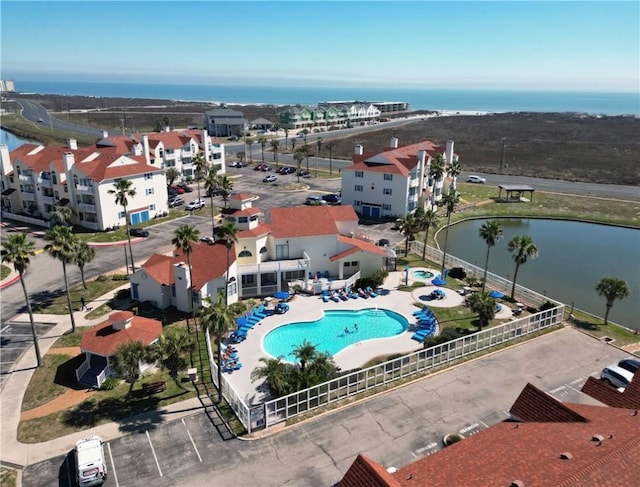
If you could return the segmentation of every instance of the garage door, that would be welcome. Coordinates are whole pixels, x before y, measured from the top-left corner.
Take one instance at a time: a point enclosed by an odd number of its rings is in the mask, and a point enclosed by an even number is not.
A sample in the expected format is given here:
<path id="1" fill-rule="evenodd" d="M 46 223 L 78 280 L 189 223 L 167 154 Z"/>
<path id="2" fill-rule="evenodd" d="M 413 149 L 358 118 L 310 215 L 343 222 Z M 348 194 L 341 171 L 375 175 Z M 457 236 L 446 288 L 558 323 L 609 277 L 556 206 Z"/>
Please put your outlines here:
<path id="1" fill-rule="evenodd" d="M 148 210 L 144 210 L 136 213 L 132 213 L 131 216 L 131 221 L 132 225 L 136 225 L 145 222 L 149 220 L 149 212 Z"/>

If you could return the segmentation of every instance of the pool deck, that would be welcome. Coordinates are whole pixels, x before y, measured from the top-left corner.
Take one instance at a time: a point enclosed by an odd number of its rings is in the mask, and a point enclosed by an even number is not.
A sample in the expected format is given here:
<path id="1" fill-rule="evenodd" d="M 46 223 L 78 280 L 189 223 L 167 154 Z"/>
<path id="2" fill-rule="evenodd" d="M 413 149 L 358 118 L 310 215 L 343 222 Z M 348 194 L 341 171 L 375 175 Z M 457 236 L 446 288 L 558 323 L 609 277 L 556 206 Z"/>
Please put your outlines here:
<path id="1" fill-rule="evenodd" d="M 269 358 L 262 345 L 265 335 L 278 326 L 299 321 L 312 321 L 321 318 L 324 310 L 357 310 L 377 307 L 394 311 L 405 317 L 410 325 L 408 330 L 394 337 L 369 340 L 352 345 L 334 355 L 334 362 L 343 370 L 358 368 L 376 356 L 400 353 L 408 353 L 421 349 L 423 344 L 411 339 L 415 329 L 416 320 L 412 313 L 418 309 L 413 303 L 419 302 L 432 307 L 453 307 L 462 305 L 465 298 L 452 289 L 429 285 L 422 279 L 409 279 L 409 283 L 416 282 L 425 282 L 425 286 L 416 289 L 411 292 L 398 291 L 398 285 L 404 284 L 405 271 L 390 272 L 377 298 L 360 298 L 336 302 L 332 301 L 324 302 L 321 296 L 298 294 L 289 302 L 290 310 L 284 314 L 274 314 L 265 318 L 249 332 L 246 340 L 233 346 L 237 349 L 242 368 L 224 375 L 232 386 L 247 405 L 260 404 L 266 397 L 262 379 L 252 383 L 250 375 L 255 368 L 263 365 L 259 358 Z M 438 288 L 445 291 L 445 299 L 425 301 L 419 297 L 428 295 L 432 290 Z M 503 304 L 503 310 L 495 316 L 499 319 L 505 319 L 511 316 L 511 309 Z M 268 309 L 274 308 L 273 303 Z"/>

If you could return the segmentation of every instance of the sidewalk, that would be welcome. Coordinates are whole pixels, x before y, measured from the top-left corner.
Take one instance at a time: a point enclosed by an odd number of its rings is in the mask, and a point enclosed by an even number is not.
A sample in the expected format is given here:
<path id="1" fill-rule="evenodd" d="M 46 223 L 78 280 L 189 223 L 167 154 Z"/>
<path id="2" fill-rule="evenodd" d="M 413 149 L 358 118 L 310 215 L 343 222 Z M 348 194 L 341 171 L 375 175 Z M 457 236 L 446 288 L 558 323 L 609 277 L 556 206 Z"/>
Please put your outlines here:
<path id="1" fill-rule="evenodd" d="M 141 414 L 133 418 L 125 418 L 119 421 L 105 424 L 63 437 L 36 444 L 26 444 L 18 442 L 17 433 L 21 415 L 22 400 L 35 369 L 36 358 L 33 345 L 23 353 L 6 380 L 0 399 L 0 415 L 1 419 L 0 438 L 0 463 L 17 468 L 22 468 L 55 456 L 67 454 L 72 450 L 77 440 L 92 435 L 99 435 L 105 442 L 129 433 L 131 424 L 139 425 L 134 429 L 141 429 L 140 425 L 153 424 L 176 419 L 193 414 L 203 408 L 198 397 L 179 402 L 162 409 Z M 43 357 L 59 337 L 71 327 L 69 315 L 49 315 L 36 315 L 38 320 L 57 324 L 48 333 L 39 339 L 41 352 Z M 77 327 L 93 326 L 106 320 L 105 316 L 91 320 L 85 318 L 86 312 L 76 310 L 74 317 Z M 126 284 L 87 304 L 91 307 L 95 307 L 114 296 Z M 16 315 L 15 320 L 28 321 L 28 314 Z"/>

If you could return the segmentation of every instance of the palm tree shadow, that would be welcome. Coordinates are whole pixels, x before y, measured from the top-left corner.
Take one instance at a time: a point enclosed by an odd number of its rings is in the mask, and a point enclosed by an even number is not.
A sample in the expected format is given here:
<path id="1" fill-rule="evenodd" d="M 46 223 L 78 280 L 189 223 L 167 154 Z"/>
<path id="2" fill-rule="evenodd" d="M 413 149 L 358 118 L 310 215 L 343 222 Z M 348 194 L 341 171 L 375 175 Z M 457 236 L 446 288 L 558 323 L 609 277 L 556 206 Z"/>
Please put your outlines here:
<path id="1" fill-rule="evenodd" d="M 599 330 L 599 326 L 598 325 L 584 320 L 574 319 L 573 322 L 574 326 L 582 330 L 591 331 L 595 331 Z"/>

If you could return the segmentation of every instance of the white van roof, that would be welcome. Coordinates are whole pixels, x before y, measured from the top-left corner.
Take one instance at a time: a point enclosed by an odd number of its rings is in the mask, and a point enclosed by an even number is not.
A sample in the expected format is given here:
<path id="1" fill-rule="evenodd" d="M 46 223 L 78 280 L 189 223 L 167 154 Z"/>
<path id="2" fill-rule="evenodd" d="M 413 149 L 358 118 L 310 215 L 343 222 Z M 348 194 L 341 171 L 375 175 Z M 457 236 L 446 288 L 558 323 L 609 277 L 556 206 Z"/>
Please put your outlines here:
<path id="1" fill-rule="evenodd" d="M 92 436 L 78 441 L 76 444 L 77 458 L 78 467 L 81 467 L 85 465 L 90 464 L 101 458 L 101 452 L 102 442 L 100 437 L 96 436 Z"/>

